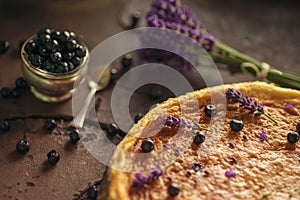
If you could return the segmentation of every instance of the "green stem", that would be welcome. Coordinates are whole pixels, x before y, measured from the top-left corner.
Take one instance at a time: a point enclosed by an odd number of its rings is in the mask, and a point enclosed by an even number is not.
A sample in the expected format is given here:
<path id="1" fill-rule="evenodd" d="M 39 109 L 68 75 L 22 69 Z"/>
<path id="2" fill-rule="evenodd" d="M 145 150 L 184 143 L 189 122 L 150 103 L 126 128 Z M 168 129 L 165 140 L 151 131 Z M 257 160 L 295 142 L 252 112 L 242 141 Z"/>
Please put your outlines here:
<path id="1" fill-rule="evenodd" d="M 275 123 L 277 124 L 278 122 L 272 117 L 264 112 L 261 113 L 264 115 Z"/>
<path id="2" fill-rule="evenodd" d="M 202 130 L 206 130 L 207 131 L 212 132 L 212 130 L 208 128 L 203 127 L 202 128 L 199 124 L 198 129 Z"/>
<path id="3" fill-rule="evenodd" d="M 233 66 L 240 68 L 241 64 L 245 62 L 249 62 L 257 66 L 257 67 L 260 71 L 262 68 L 262 62 L 259 61 L 240 52 L 232 48 L 220 41 L 219 40 L 216 44 L 214 51 L 210 53 L 213 59 L 217 62 L 221 62 L 221 63 Z M 269 72 L 267 76 L 267 79 L 272 82 L 281 86 L 286 87 L 292 88 L 300 90 L 300 76 L 285 72 L 282 72 L 278 73 L 279 71 L 275 68 L 271 66 L 271 70 Z M 250 68 L 246 68 L 247 71 L 253 75 L 256 75 L 256 72 L 252 69 Z"/>
<path id="4" fill-rule="evenodd" d="M 174 163 L 175 165 L 175 161 L 173 161 L 168 164 L 164 166 L 160 167 L 160 170 L 163 170 L 173 165 Z"/>

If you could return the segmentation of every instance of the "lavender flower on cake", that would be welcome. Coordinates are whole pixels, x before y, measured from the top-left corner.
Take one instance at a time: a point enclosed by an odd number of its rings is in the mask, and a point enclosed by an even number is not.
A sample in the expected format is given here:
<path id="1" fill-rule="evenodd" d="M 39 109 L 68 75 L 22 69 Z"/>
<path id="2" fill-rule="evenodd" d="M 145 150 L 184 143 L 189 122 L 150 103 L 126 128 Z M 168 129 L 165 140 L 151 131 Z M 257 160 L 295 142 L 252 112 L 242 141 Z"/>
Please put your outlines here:
<path id="1" fill-rule="evenodd" d="M 247 96 L 245 97 L 244 93 L 240 91 L 236 91 L 232 88 L 230 88 L 225 92 L 227 100 L 240 104 L 240 106 L 247 110 L 249 110 L 249 114 L 254 114 L 255 116 L 259 116 L 263 114 L 275 123 L 277 123 L 277 121 L 267 114 L 266 114 L 264 110 L 264 106 L 259 105 L 257 101 L 254 101 L 251 97 Z"/>

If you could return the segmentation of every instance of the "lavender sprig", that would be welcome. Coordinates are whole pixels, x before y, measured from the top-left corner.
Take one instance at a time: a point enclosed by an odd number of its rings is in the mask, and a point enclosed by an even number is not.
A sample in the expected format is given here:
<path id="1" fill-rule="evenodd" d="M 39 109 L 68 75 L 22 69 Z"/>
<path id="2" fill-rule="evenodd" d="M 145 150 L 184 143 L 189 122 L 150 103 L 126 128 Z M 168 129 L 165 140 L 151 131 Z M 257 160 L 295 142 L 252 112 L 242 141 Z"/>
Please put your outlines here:
<path id="1" fill-rule="evenodd" d="M 186 119 L 182 118 L 178 118 L 173 116 L 169 116 L 163 119 L 164 123 L 165 126 L 179 128 L 186 128 L 184 127 L 194 130 L 199 130 L 197 129 L 211 131 L 209 128 L 202 127 L 196 122 L 189 123 Z"/>
<path id="2" fill-rule="evenodd" d="M 158 178 L 163 175 L 163 172 L 161 168 L 159 167 L 155 167 L 157 168 L 153 168 L 150 174 L 146 175 L 140 174 L 142 173 L 137 173 L 135 174 L 135 178 L 132 182 L 132 187 L 137 188 L 143 187 L 146 184 L 150 185 L 152 181 Z"/>
<path id="3" fill-rule="evenodd" d="M 163 167 L 159 165 L 158 165 L 151 170 L 150 174 L 146 175 L 144 175 L 140 173 L 136 173 L 135 175 L 135 179 L 132 180 L 132 184 L 131 187 L 136 188 L 140 188 L 144 186 L 145 185 L 150 185 L 153 181 L 157 179 L 161 176 L 163 175 L 163 171 L 164 169 L 169 167 L 175 163 L 174 161 Z"/>
<path id="4" fill-rule="evenodd" d="M 240 103 L 240 106 L 247 110 L 249 110 L 249 114 L 254 114 L 254 116 L 259 116 L 263 114 L 275 123 L 277 123 L 277 121 L 273 118 L 267 114 L 266 114 L 264 110 L 264 106 L 259 105 L 257 101 L 254 101 L 251 97 L 247 96 L 245 97 L 244 93 L 240 91 L 236 91 L 232 88 L 230 88 L 225 92 L 227 100 L 230 100 L 236 103 Z"/>
<path id="5" fill-rule="evenodd" d="M 300 90 L 300 76 L 278 70 L 274 67 L 271 66 L 268 70 L 265 70 L 266 63 L 261 62 L 242 53 L 230 47 L 219 40 L 215 39 L 211 34 L 209 34 L 203 25 L 195 16 L 189 8 L 182 4 L 180 0 L 154 0 L 151 8 L 146 17 L 147 22 L 149 27 L 154 27 L 171 29 L 188 36 L 195 40 L 199 44 L 210 54 L 215 62 L 226 64 L 229 70 L 247 72 L 255 76 L 260 80 L 266 79 L 281 86 Z M 188 62 L 183 62 L 182 65 L 184 65 L 183 70 L 189 70 L 192 68 Z M 250 63 L 254 66 L 242 66 L 246 63 Z M 146 61 L 148 56 L 142 56 L 142 60 Z M 157 53 L 154 53 L 154 56 L 150 58 L 153 59 Z M 179 56 L 173 56 L 175 60 Z M 175 68 L 181 70 L 179 66 Z"/>

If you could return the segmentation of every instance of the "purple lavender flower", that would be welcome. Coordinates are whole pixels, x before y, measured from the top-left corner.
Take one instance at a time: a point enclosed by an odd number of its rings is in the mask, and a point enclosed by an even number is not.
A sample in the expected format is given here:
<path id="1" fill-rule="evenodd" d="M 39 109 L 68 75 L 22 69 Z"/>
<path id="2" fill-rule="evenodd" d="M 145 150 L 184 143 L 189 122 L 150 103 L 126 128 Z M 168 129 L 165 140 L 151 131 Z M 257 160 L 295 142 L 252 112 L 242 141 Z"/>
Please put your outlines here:
<path id="1" fill-rule="evenodd" d="M 146 16 L 146 20 L 149 27 L 164 28 L 176 31 L 176 32 L 181 33 L 193 39 L 195 43 L 200 45 L 209 52 L 213 50 L 216 42 L 215 38 L 211 35 L 207 33 L 206 29 L 193 13 L 191 9 L 184 5 L 182 5 L 180 0 L 154 0 L 151 7 Z M 190 55 L 191 56 L 187 59 L 182 58 L 175 53 L 168 52 L 164 50 L 154 49 L 148 49 L 140 51 L 141 63 L 161 63 L 171 67 L 179 71 L 189 71 L 194 68 L 188 61 L 193 60 L 196 65 L 199 63 L 198 56 L 195 52 L 191 52 L 190 48 L 185 49 L 185 44 L 181 44 L 180 41 L 172 42 L 170 44 L 171 39 L 168 37 L 166 38 L 162 35 L 157 35 L 161 42 L 166 41 L 168 47 L 174 46 L 173 49 L 176 50 L 180 49 L 185 52 L 186 55 Z M 143 40 L 143 43 L 147 43 L 146 39 L 150 37 L 142 36 Z M 153 35 L 149 38 L 156 38 Z"/>
<path id="2" fill-rule="evenodd" d="M 136 173 L 135 175 L 135 179 L 133 179 L 132 184 L 131 186 L 135 188 L 139 188 L 144 186 L 146 184 L 148 185 L 152 183 L 152 181 L 157 179 L 158 178 L 163 175 L 163 172 L 161 167 L 157 166 L 157 167 L 152 169 L 151 173 L 148 175 L 144 175 L 140 173 Z"/>
<path id="3" fill-rule="evenodd" d="M 198 129 L 202 130 L 206 130 L 211 131 L 207 128 L 202 127 L 196 122 L 190 122 L 192 123 L 187 122 L 187 120 L 183 118 L 178 118 L 173 116 L 169 116 L 163 119 L 164 123 L 165 126 L 179 128 L 186 128 L 184 127 L 194 130 L 198 130 Z"/>
<path id="4" fill-rule="evenodd" d="M 234 157 L 231 157 L 231 161 L 234 163 L 238 162 L 236 161 L 238 160 Z"/>
<path id="5" fill-rule="evenodd" d="M 149 27 L 167 28 L 185 34 L 193 39 L 209 52 L 211 52 L 216 42 L 215 38 L 212 35 L 208 34 L 205 28 L 192 12 L 191 9 L 184 5 L 182 5 L 180 0 L 175 1 L 165 0 L 154 0 L 152 4 L 152 8 L 150 10 L 147 14 L 146 19 Z"/>
<path id="6" fill-rule="evenodd" d="M 233 149 L 235 148 L 234 144 L 230 142 L 229 145 L 230 148 Z"/>
<path id="7" fill-rule="evenodd" d="M 288 103 L 290 104 L 286 104 L 284 108 L 287 109 L 294 109 L 295 108 L 292 104 Z"/>
<path id="8" fill-rule="evenodd" d="M 173 116 L 167 116 L 169 117 L 162 119 L 164 120 L 164 124 L 167 126 L 172 127 L 179 127 L 180 125 L 181 120 L 182 122 L 182 118 L 178 118 Z"/>
<path id="9" fill-rule="evenodd" d="M 240 91 L 236 91 L 232 88 L 230 88 L 225 92 L 227 100 L 230 100 L 236 103 L 240 103 L 240 106 L 247 110 L 249 110 L 249 114 L 253 114 L 256 116 L 264 115 L 266 116 L 274 122 L 277 123 L 277 121 L 270 116 L 265 113 L 264 110 L 264 106 L 259 105 L 257 101 L 254 101 L 251 97 L 247 96 L 245 97 L 244 93 Z"/>
<path id="10" fill-rule="evenodd" d="M 263 140 L 267 140 L 268 137 L 267 136 L 265 130 L 263 130 L 263 131 L 259 133 L 261 139 Z"/>
<path id="11" fill-rule="evenodd" d="M 186 175 L 188 177 L 190 177 L 192 174 L 193 173 L 189 170 L 187 170 Z"/>
<path id="12" fill-rule="evenodd" d="M 225 172 L 225 176 L 228 178 L 231 178 L 235 176 L 236 174 L 231 168 Z"/>
<path id="13" fill-rule="evenodd" d="M 203 166 L 201 164 L 197 163 L 193 163 L 192 168 L 193 168 L 195 172 L 199 171 L 203 169 Z"/>

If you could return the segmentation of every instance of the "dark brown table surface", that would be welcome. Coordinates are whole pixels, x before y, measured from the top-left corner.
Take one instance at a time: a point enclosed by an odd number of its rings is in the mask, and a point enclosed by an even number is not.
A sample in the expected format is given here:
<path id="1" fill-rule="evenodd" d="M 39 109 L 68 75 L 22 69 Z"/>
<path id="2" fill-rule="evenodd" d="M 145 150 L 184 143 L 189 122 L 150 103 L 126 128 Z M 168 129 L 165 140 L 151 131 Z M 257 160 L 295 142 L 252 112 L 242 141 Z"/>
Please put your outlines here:
<path id="1" fill-rule="evenodd" d="M 151 1 L 147 0 L 88 0 L 84 1 L 76 0 L 53 0 L 44 1 L 28 0 L 24 1 L 14 0 L 0 0 L 0 40 L 6 40 L 10 42 L 10 48 L 6 54 L 0 57 L 0 87 L 14 87 L 14 82 L 17 77 L 22 76 L 20 60 L 18 53 L 18 45 L 19 41 L 27 38 L 42 28 L 48 27 L 60 30 L 71 30 L 84 36 L 84 40 L 91 51 L 98 44 L 109 37 L 123 31 L 120 22 L 127 23 L 130 15 L 134 10 L 140 10 L 143 14 L 148 9 Z M 225 1 L 211 0 L 186 0 L 185 3 L 190 6 L 209 31 L 217 38 L 237 49 L 253 57 L 271 64 L 281 69 L 300 75 L 300 11 L 300 2 L 290 0 L 286 1 L 278 0 L 249 1 L 229 0 Z M 0 98 L 0 119 L 31 116 L 63 116 L 68 119 L 72 118 L 71 101 L 55 104 L 44 103 L 34 98 L 30 92 L 26 90 L 19 99 L 6 99 Z M 154 101 L 150 99 L 147 94 L 149 88 L 145 87 L 135 94 L 130 101 L 130 111 L 133 118 L 136 113 L 145 113 L 154 104 L 167 98 L 171 93 L 165 92 L 162 98 Z M 110 112 L 110 96 L 114 85 L 110 85 L 107 89 L 97 94 L 96 108 L 99 120 L 104 123 L 110 123 L 114 121 Z M 239 74 L 232 76 L 226 71 L 221 71 L 224 83 L 256 80 L 248 75 Z M 119 61 L 115 61 L 112 67 L 121 69 Z M 144 21 L 140 21 L 139 26 L 143 26 Z"/>

